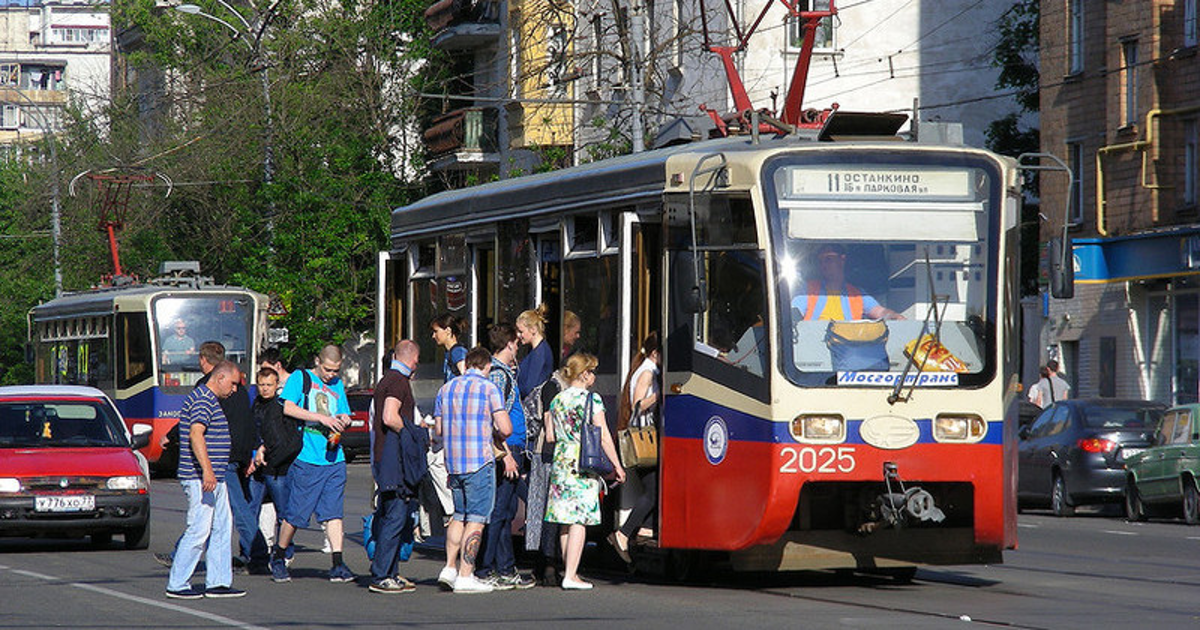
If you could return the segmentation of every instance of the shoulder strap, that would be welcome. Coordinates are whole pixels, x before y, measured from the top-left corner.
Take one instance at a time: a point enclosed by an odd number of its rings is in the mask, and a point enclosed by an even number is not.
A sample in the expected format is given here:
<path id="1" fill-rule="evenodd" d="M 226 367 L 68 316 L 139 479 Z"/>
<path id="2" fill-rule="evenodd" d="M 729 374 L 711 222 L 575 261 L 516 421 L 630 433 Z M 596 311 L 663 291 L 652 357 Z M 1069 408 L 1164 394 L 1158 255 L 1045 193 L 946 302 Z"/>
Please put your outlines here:
<path id="1" fill-rule="evenodd" d="M 302 405 L 305 410 L 308 410 L 309 397 L 312 387 L 312 380 L 307 369 L 301 370 L 302 378 Z"/>

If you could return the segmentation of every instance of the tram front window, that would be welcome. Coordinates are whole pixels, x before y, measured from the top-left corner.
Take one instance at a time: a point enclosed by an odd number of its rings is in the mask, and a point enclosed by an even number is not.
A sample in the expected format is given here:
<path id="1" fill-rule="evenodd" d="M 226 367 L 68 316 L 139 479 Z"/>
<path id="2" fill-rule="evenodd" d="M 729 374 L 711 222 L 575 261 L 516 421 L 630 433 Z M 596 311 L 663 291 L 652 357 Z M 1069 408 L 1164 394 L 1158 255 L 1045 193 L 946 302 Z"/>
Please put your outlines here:
<path id="1" fill-rule="evenodd" d="M 774 218 L 784 370 L 792 381 L 802 385 L 893 387 L 907 369 L 907 385 L 948 387 L 982 385 L 994 370 L 992 365 L 996 292 L 990 243 L 991 178 L 983 169 L 919 167 L 914 165 L 877 167 L 816 167 L 783 167 L 774 172 L 778 207 Z M 848 175 L 858 181 L 922 181 L 928 184 L 914 193 L 878 193 L 886 187 L 837 187 L 833 178 Z"/>
<path id="2" fill-rule="evenodd" d="M 153 305 L 154 326 L 157 336 L 157 349 L 161 386 L 191 388 L 202 376 L 198 353 L 199 345 L 207 341 L 218 341 L 225 347 L 226 359 L 236 362 L 243 371 L 249 370 L 249 343 L 254 312 L 252 299 L 242 296 L 205 296 L 201 297 L 166 297 L 157 299 Z"/>

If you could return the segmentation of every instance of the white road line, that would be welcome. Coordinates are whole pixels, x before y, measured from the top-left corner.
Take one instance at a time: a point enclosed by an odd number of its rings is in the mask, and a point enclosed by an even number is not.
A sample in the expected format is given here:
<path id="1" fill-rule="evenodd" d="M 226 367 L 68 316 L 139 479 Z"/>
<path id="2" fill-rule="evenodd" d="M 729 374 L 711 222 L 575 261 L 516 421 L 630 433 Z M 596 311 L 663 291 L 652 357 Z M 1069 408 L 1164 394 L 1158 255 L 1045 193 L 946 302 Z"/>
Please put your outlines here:
<path id="1" fill-rule="evenodd" d="M 1118 535 L 1133 536 L 1137 536 L 1140 535 L 1136 532 L 1132 532 L 1116 530 L 1102 530 L 1101 529 L 1102 533 L 1106 533 Z"/>
<path id="2" fill-rule="evenodd" d="M 1193 536 L 1185 538 L 1188 540 L 1200 540 L 1200 536 Z"/>
<path id="3" fill-rule="evenodd" d="M 1026 523 L 1018 523 L 1018 528 L 1036 529 L 1040 527 L 1039 525 Z"/>
<path id="4" fill-rule="evenodd" d="M 124 593 L 110 589 L 89 584 L 74 582 L 63 582 L 69 586 L 121 599 L 197 617 L 223 625 L 248 630 L 267 630 L 269 629 L 208 612 L 194 610 L 183 606 Z M 9 571 L 16 574 L 52 582 L 62 582 L 60 578 L 18 569 L 12 569 L 0 564 L 0 569 Z"/>

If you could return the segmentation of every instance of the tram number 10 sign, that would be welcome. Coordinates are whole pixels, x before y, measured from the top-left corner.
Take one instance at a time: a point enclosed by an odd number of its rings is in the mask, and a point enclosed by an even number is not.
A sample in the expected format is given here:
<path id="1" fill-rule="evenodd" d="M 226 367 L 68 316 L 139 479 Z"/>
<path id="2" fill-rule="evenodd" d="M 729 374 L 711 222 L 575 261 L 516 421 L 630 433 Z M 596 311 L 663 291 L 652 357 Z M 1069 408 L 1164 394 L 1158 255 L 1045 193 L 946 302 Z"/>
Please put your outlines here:
<path id="1" fill-rule="evenodd" d="M 854 456 L 855 448 L 850 446 L 826 447 L 789 447 L 782 448 L 781 454 L 784 459 L 779 469 L 779 473 L 850 473 L 856 468 L 856 461 Z"/>

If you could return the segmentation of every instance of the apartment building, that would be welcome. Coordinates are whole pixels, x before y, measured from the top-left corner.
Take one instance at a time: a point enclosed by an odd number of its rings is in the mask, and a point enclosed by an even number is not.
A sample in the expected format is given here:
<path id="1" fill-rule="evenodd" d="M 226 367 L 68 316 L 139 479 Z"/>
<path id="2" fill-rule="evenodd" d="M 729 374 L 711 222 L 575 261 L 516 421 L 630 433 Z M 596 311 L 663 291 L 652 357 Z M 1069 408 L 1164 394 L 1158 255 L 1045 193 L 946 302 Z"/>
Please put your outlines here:
<path id="1" fill-rule="evenodd" d="M 69 102 L 87 112 L 98 112 L 109 99 L 111 35 L 106 0 L 1 0 L 0 5 L 0 145 L 28 140 L 60 127 L 64 108 Z"/>
<path id="2" fill-rule="evenodd" d="M 1060 358 L 1077 396 L 1152 398 L 1169 403 L 1196 402 L 1200 391 L 1200 169 L 1200 66 L 1197 0 L 1053 0 L 1041 4 L 1041 90 L 1042 150 L 1060 157 L 1071 169 L 1071 175 L 1042 174 L 1042 241 L 1065 232 L 1072 238 L 1075 288 L 1073 299 L 1045 298 L 1044 356 Z"/>

